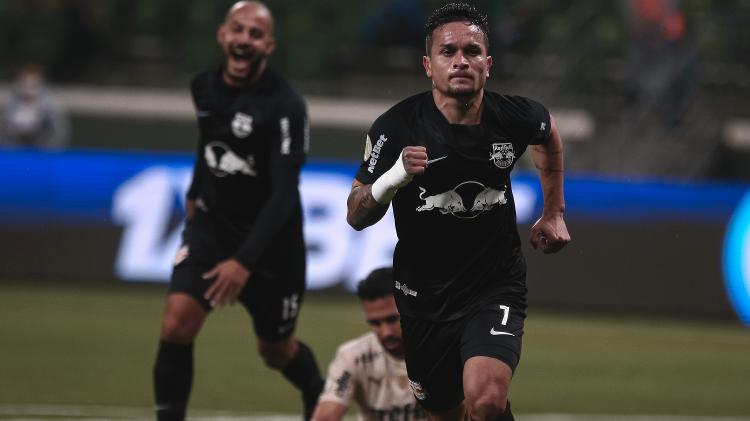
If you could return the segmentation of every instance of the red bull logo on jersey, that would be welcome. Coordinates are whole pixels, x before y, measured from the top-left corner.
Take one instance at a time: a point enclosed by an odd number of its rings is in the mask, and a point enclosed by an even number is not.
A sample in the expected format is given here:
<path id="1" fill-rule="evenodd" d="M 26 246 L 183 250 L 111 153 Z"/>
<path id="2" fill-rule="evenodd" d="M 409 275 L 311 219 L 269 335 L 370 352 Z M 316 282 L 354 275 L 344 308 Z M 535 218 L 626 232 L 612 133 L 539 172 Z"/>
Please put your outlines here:
<path id="1" fill-rule="evenodd" d="M 424 201 L 424 204 L 416 208 L 416 212 L 422 212 L 436 210 L 443 214 L 450 214 L 459 218 L 466 219 L 471 219 L 486 211 L 507 203 L 507 199 L 505 195 L 505 190 L 499 190 L 488 187 L 477 181 L 466 181 L 458 185 L 453 189 L 432 195 L 426 195 L 427 190 L 420 186 L 420 191 L 419 198 Z M 464 203 L 472 203 L 471 208 L 467 209 Z"/>
<path id="2" fill-rule="evenodd" d="M 239 156 L 235 153 L 225 144 L 221 142 L 211 142 L 204 148 L 204 158 L 208 167 L 213 174 L 218 177 L 223 177 L 232 174 L 242 174 L 252 176 L 257 176 L 254 157 L 250 155 L 245 159 Z"/>
<path id="3" fill-rule="evenodd" d="M 251 134 L 253 130 L 253 117 L 249 115 L 239 112 L 237 112 L 234 117 L 231 123 L 231 128 L 234 135 L 238 138 L 245 138 Z"/>
<path id="4" fill-rule="evenodd" d="M 516 158 L 512 143 L 492 143 L 492 151 L 490 154 L 490 158 L 497 167 L 502 169 L 510 167 L 515 159 Z"/>

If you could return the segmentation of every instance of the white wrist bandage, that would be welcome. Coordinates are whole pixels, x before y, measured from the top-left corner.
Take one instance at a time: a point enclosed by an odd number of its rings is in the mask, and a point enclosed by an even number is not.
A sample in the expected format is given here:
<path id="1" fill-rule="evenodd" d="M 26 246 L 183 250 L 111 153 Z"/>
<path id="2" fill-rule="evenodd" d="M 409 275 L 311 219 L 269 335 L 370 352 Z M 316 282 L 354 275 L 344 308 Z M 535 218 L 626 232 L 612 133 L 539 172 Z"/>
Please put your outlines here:
<path id="1" fill-rule="evenodd" d="M 398 189 L 406 185 L 412 180 L 414 176 L 407 173 L 404 167 L 401 156 L 399 154 L 399 158 L 392 167 L 374 182 L 371 189 L 373 197 L 378 203 L 384 205 L 389 203 L 395 195 Z"/>

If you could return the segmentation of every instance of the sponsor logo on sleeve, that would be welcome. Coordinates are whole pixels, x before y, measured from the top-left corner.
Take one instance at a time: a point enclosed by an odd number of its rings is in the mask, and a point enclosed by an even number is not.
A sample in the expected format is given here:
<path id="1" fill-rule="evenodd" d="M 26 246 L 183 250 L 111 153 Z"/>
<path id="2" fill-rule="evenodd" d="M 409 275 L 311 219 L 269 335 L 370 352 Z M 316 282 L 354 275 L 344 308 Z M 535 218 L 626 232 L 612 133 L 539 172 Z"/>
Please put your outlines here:
<path id="1" fill-rule="evenodd" d="M 367 161 L 371 158 L 370 157 L 372 150 L 372 143 L 368 133 L 366 137 L 366 138 L 363 161 Z"/>
<path id="2" fill-rule="evenodd" d="M 374 173 L 374 169 L 378 159 L 381 151 L 384 144 L 388 139 L 384 134 L 381 134 L 379 138 L 375 144 L 372 148 L 372 150 L 369 155 L 370 155 L 368 168 L 368 172 Z"/>
<path id="3" fill-rule="evenodd" d="M 334 393 L 339 397 L 343 397 L 349 385 L 352 376 L 349 371 L 344 371 L 341 376 L 340 376 L 335 380 L 336 386 Z"/>
<path id="4" fill-rule="evenodd" d="M 281 144 L 281 148 L 280 153 L 283 155 L 289 155 L 291 151 L 290 121 L 288 117 L 284 117 L 280 119 Z"/>

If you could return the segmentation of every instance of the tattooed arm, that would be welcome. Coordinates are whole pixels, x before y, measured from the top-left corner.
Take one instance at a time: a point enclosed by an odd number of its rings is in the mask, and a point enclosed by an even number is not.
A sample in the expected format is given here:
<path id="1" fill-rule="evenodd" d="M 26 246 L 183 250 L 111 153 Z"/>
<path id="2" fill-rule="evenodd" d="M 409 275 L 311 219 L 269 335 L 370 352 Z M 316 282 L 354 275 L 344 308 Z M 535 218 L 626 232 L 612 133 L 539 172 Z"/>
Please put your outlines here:
<path id="1" fill-rule="evenodd" d="M 385 215 L 391 200 L 395 195 L 397 190 L 410 182 L 415 175 L 423 173 L 427 166 L 427 156 L 426 149 L 421 146 L 407 146 L 402 151 L 398 160 L 394 164 L 392 168 L 383 174 L 372 184 L 364 184 L 355 179 L 347 203 L 347 222 L 356 230 L 361 230 L 376 223 Z"/>
<path id="2" fill-rule="evenodd" d="M 385 214 L 389 207 L 389 203 L 383 204 L 378 203 L 374 198 L 372 194 L 372 184 L 365 185 L 355 179 L 352 185 L 351 191 L 347 201 L 347 221 L 355 230 L 359 231 L 378 222 Z"/>

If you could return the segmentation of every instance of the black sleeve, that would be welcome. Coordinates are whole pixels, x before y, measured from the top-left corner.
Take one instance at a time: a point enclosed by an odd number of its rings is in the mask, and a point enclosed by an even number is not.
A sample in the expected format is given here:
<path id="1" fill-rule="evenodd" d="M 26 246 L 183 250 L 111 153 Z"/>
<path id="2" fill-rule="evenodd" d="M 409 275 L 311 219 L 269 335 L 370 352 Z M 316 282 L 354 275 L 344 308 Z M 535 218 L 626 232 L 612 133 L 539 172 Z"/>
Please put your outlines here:
<path id="1" fill-rule="evenodd" d="M 304 104 L 301 100 L 295 100 L 281 107 L 278 122 L 278 130 L 272 143 L 271 162 L 272 194 L 261 209 L 251 232 L 234 257 L 251 271 L 261 256 L 282 228 L 293 215 L 300 202 L 298 187 L 300 170 L 305 160 L 309 142 L 309 133 L 307 116 Z"/>
<path id="2" fill-rule="evenodd" d="M 528 98 L 522 97 L 515 97 L 518 105 L 518 117 L 520 125 L 520 129 L 524 135 L 523 138 L 528 139 L 528 144 L 542 144 L 548 141 L 551 132 L 550 115 L 547 109 L 541 104 Z"/>
<path id="3" fill-rule="evenodd" d="M 392 167 L 398 158 L 405 145 L 405 140 L 399 137 L 408 131 L 392 129 L 396 125 L 391 120 L 390 111 L 377 119 L 373 124 L 367 134 L 365 142 L 365 148 L 363 160 L 356 174 L 355 178 L 360 182 L 364 184 L 371 184 Z"/>
<path id="4" fill-rule="evenodd" d="M 187 198 L 193 200 L 197 199 L 200 194 L 200 189 L 202 185 L 204 176 L 205 176 L 207 169 L 205 161 L 202 155 L 203 152 L 201 143 L 199 139 L 196 154 L 196 160 L 194 166 L 192 180 L 189 188 L 187 192 Z"/>
<path id="5" fill-rule="evenodd" d="M 191 183 L 186 195 L 188 199 L 196 200 L 200 194 L 203 181 L 207 171 L 206 163 L 204 158 L 203 141 L 202 143 L 204 128 L 206 123 L 202 122 L 198 111 L 202 109 L 207 109 L 206 99 L 204 81 L 205 77 L 199 75 L 191 80 L 190 87 L 190 91 L 196 113 L 197 123 L 199 134 L 197 141 L 195 161 Z"/>

